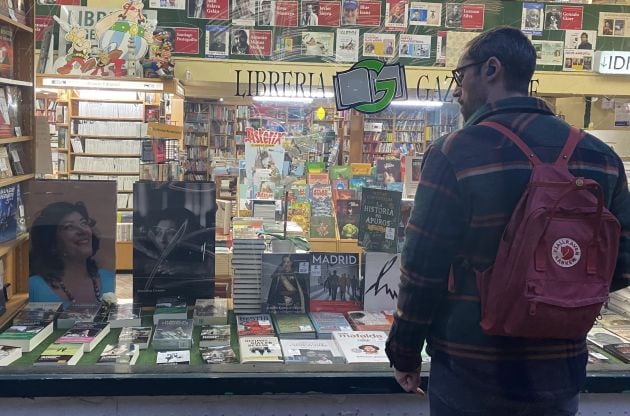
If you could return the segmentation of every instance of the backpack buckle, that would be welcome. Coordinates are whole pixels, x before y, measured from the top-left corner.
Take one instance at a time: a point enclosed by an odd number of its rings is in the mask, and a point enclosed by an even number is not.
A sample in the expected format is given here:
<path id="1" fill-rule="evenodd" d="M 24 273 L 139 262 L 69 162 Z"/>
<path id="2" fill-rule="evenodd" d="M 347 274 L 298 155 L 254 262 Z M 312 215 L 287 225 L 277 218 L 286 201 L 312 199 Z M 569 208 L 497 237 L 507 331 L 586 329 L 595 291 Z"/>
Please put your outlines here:
<path id="1" fill-rule="evenodd" d="M 584 184 L 584 178 L 582 177 L 577 177 L 575 181 L 575 185 L 578 187 L 582 187 Z"/>

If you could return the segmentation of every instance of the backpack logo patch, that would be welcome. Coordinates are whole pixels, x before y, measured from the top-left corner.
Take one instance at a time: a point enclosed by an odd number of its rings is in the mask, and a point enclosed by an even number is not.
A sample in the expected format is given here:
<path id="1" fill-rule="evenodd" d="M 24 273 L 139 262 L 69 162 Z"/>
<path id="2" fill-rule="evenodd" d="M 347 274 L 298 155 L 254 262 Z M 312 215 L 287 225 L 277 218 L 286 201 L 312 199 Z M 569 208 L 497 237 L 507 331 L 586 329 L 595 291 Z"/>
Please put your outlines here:
<path id="1" fill-rule="evenodd" d="M 551 250 L 551 255 L 554 262 L 559 266 L 564 268 L 568 268 L 572 267 L 578 263 L 581 257 L 581 250 L 579 245 L 573 239 L 567 238 L 562 238 L 555 241 Z"/>

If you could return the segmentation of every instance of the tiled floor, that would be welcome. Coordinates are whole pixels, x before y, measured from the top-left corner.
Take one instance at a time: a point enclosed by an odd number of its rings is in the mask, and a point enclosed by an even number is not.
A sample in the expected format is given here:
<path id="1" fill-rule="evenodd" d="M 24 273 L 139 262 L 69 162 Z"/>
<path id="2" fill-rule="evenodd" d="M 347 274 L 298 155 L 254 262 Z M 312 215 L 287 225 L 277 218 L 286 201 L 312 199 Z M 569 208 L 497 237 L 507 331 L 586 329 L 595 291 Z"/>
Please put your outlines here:
<path id="1" fill-rule="evenodd" d="M 118 273 L 116 276 L 116 295 L 118 299 L 124 299 L 133 297 L 132 292 L 132 274 L 122 274 Z"/>

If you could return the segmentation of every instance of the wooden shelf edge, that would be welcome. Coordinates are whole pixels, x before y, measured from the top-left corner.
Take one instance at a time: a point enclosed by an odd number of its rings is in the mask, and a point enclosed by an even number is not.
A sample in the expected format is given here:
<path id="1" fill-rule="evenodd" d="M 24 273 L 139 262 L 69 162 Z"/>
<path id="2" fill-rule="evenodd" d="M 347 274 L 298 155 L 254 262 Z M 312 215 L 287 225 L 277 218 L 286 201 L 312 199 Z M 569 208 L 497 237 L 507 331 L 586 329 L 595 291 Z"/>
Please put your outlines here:
<path id="1" fill-rule="evenodd" d="M 6 242 L 0 244 L 0 257 L 4 256 L 16 247 L 29 239 L 29 237 L 30 237 L 28 233 L 24 233 L 16 238 L 16 239 Z"/>
<path id="2" fill-rule="evenodd" d="M 0 21 L 7 23 L 20 30 L 22 30 L 29 33 L 34 33 L 33 28 L 12 19 L 8 16 L 1 14 L 0 15 Z"/>
<path id="3" fill-rule="evenodd" d="M 28 302 L 29 298 L 27 293 L 13 294 L 6 304 L 6 312 L 0 316 L 0 327 L 5 326 L 10 320 L 14 318 L 17 314 Z"/>
<path id="4" fill-rule="evenodd" d="M 14 184 L 26 181 L 34 178 L 36 174 L 29 174 L 25 175 L 20 175 L 2 179 L 0 179 L 0 187 L 5 187 Z"/>
<path id="5" fill-rule="evenodd" d="M 13 85 L 18 86 L 33 87 L 33 82 L 31 82 L 23 81 L 0 77 L 0 84 Z"/>
<path id="6" fill-rule="evenodd" d="M 100 121 L 123 122 L 144 122 L 144 118 L 126 118 L 120 117 L 122 118 L 109 117 L 87 116 L 72 116 L 69 118 L 74 119 L 81 120 Z"/>
<path id="7" fill-rule="evenodd" d="M 112 157 L 116 158 L 120 157 L 131 158 L 139 158 L 142 156 L 139 154 L 135 155 L 115 154 L 106 154 L 90 153 L 72 152 L 71 155 L 74 156 L 96 157 Z"/>
<path id="8" fill-rule="evenodd" d="M 0 140 L 0 144 L 12 143 L 25 142 L 30 141 L 34 138 L 31 136 L 15 136 L 13 137 L 1 138 Z"/>
<path id="9" fill-rule="evenodd" d="M 72 174 L 81 174 L 100 175 L 115 176 L 119 175 L 124 176 L 138 176 L 140 172 L 116 172 L 108 171 L 110 172 L 88 171 L 79 171 L 73 170 L 69 172 Z"/>

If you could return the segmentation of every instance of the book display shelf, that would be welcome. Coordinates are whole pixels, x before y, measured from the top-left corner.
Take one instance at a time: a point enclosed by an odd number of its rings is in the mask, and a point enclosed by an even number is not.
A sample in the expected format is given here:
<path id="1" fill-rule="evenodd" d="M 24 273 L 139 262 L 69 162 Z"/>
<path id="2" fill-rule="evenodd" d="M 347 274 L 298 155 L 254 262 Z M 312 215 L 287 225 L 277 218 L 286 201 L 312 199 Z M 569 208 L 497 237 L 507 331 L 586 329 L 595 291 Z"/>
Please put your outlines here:
<path id="1" fill-rule="evenodd" d="M 16 231 L 16 220 L 8 218 L 17 213 L 18 205 L 17 196 L 20 184 L 34 178 L 34 141 L 33 141 L 35 114 L 34 79 L 34 14 L 34 0 L 28 0 L 20 3 L 20 9 L 10 10 L 0 8 L 0 34 L 0 45 L 3 50 L 3 60 L 0 66 L 0 131 L 0 192 L 4 195 L 13 195 L 12 199 L 5 200 L 9 203 L 9 211 L 1 213 L 3 224 L 7 221 L 15 223 L 8 232 L 3 225 L 0 257 L 4 263 L 4 281 L 0 283 L 6 290 L 8 297 L 5 314 L 0 315 L 0 326 L 8 322 L 28 300 L 28 234 Z M 40 114 L 49 117 L 48 102 Z"/>

